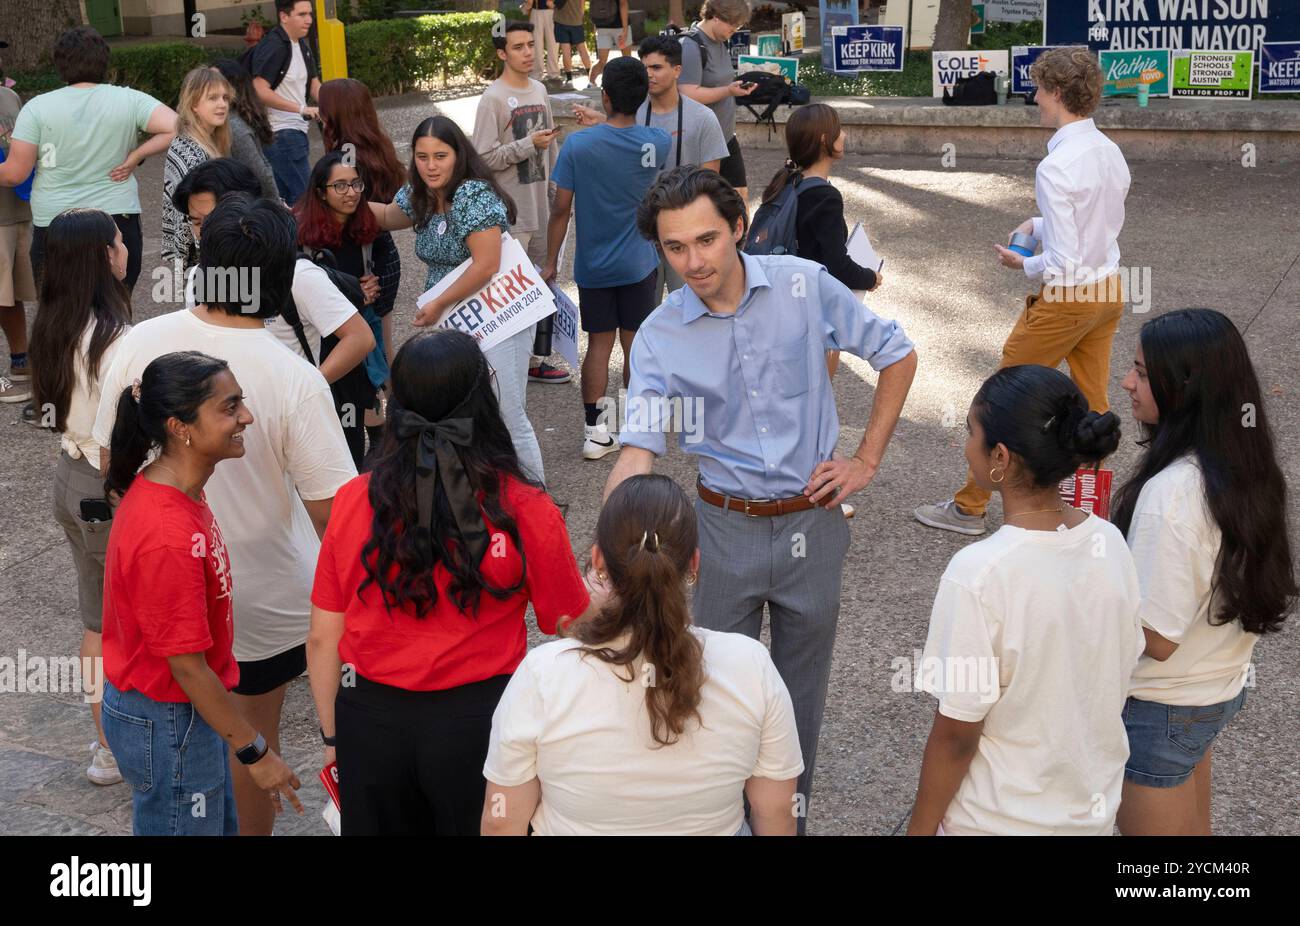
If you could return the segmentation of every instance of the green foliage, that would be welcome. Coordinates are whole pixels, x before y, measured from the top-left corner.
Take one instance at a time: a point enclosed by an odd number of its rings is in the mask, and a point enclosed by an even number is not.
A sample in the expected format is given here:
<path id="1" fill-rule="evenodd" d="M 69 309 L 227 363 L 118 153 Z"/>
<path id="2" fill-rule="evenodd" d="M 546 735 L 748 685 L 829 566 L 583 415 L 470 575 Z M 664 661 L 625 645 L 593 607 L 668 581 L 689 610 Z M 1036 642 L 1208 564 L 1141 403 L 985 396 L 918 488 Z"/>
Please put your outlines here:
<path id="1" fill-rule="evenodd" d="M 349 75 L 365 83 L 374 95 L 406 92 L 433 81 L 443 81 L 466 74 L 489 78 L 496 72 L 497 61 L 491 39 L 491 28 L 496 14 L 491 12 L 432 15 L 409 19 L 362 21 L 345 27 Z"/>
<path id="2" fill-rule="evenodd" d="M 970 49 L 1009 49 L 1015 45 L 1026 46 L 1043 44 L 1043 24 L 1040 19 L 1027 22 L 1011 23 L 996 22 L 988 24 L 984 34 L 971 36 Z"/>
<path id="3" fill-rule="evenodd" d="M 842 76 L 823 70 L 821 63 L 821 55 L 819 50 L 801 57 L 799 68 L 799 82 L 807 86 L 814 97 L 823 96 L 875 96 L 930 97 L 932 88 L 931 54 L 927 51 L 909 51 L 905 57 L 903 72 L 867 71 Z"/>

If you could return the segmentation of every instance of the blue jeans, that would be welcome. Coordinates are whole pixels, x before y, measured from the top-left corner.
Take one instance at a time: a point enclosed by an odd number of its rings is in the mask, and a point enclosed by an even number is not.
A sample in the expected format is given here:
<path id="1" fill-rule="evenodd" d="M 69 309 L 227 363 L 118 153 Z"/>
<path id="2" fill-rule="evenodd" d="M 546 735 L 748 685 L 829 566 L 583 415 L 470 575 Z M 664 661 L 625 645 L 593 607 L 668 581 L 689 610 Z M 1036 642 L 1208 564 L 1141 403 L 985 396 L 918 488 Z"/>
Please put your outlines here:
<path id="1" fill-rule="evenodd" d="M 307 133 L 292 128 L 274 132 L 272 143 L 264 147 L 264 152 L 271 166 L 278 191 L 282 199 L 290 205 L 295 204 L 306 188 L 309 174 L 309 139 Z"/>
<path id="2" fill-rule="evenodd" d="M 501 418 L 509 431 L 522 469 L 536 481 L 545 483 L 545 476 L 539 443 L 526 411 L 527 376 L 535 334 L 536 324 L 525 328 L 484 353 L 495 372 L 495 386 Z"/>
<path id="3" fill-rule="evenodd" d="M 133 833 L 138 836 L 154 835 L 173 836 L 234 836 L 239 833 L 226 743 L 189 703 L 156 702 L 137 691 L 121 692 L 106 680 L 102 701 L 104 733 L 124 779 L 133 789 Z"/>

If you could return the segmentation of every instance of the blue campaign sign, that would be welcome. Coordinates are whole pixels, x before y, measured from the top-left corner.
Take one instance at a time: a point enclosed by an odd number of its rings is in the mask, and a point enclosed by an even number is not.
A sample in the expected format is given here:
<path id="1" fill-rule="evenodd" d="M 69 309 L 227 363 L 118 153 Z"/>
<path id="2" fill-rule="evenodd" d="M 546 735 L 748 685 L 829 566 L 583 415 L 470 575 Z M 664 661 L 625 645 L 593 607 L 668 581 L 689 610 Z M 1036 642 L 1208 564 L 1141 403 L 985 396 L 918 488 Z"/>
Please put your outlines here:
<path id="1" fill-rule="evenodd" d="M 1267 42 L 1262 44 L 1259 59 L 1259 93 L 1281 93 L 1300 92 L 1300 42 Z"/>
<path id="2" fill-rule="evenodd" d="M 819 27 L 821 31 L 822 65 L 824 69 L 833 70 L 833 51 L 832 28 L 858 25 L 859 19 L 858 0 L 819 0 Z"/>
<path id="3" fill-rule="evenodd" d="M 903 26 L 877 26 L 861 25 L 836 28 L 833 32 L 833 71 L 846 72 L 868 70 L 903 71 Z"/>
<path id="4" fill-rule="evenodd" d="M 1025 94 L 1034 92 L 1036 87 L 1029 77 L 1029 69 L 1038 56 L 1053 46 L 1013 46 L 1011 50 L 1011 94 Z"/>
<path id="5" fill-rule="evenodd" d="M 1261 44 L 1300 41 L 1300 0 L 1086 0 L 1044 0 L 1044 42 L 1050 45 L 1089 45 L 1092 49 L 1253 50 L 1259 54 Z"/>

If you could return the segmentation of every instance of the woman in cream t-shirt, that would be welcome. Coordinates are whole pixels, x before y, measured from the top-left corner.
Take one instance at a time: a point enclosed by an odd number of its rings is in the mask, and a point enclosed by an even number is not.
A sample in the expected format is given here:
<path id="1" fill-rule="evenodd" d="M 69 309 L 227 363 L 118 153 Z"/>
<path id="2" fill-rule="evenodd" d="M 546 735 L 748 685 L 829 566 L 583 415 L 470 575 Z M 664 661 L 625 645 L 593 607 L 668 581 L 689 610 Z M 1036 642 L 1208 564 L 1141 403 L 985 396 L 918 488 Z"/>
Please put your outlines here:
<path id="1" fill-rule="evenodd" d="M 481 829 L 489 835 L 544 835 L 794 835 L 800 806 L 794 787 L 803 765 L 789 694 L 763 645 L 745 636 L 691 627 L 685 592 L 699 564 L 695 517 L 681 489 L 665 475 L 630 477 L 611 494 L 600 515 L 592 558 L 599 582 L 608 579 L 611 601 L 598 616 L 571 627 L 575 636 L 532 649 L 514 674 L 495 712 L 484 776 L 488 782 Z M 752 811 L 746 822 L 743 801 L 747 796 Z"/>
<path id="2" fill-rule="evenodd" d="M 108 214 L 94 209 L 70 209 L 55 216 L 48 227 L 46 243 L 49 265 L 60 269 L 45 276 L 30 348 L 37 423 L 60 432 L 62 449 L 54 469 L 54 516 L 68 538 L 78 582 L 78 599 L 83 628 L 80 658 L 98 661 L 102 655 L 101 630 L 105 555 L 112 521 L 100 471 L 99 447 L 91 435 L 100 396 L 101 382 L 128 327 L 131 314 L 130 297 L 122 282 L 127 272 L 128 252 L 116 223 Z M 90 704 L 97 734 L 87 775 L 94 784 L 111 785 L 122 780 L 102 730 L 99 702 Z"/>
<path id="3" fill-rule="evenodd" d="M 1147 439 L 1137 470 L 1118 495 L 1113 521 L 1126 535 L 1138 569 L 1146 652 L 1134 673 L 1124 715 L 1130 747 L 1118 824 L 1125 835 L 1209 835 L 1211 831 L 1211 756 L 1215 737 L 1243 706 L 1253 677 L 1252 652 L 1261 634 L 1277 631 L 1298 593 L 1288 536 L 1286 488 L 1265 414 L 1260 387 L 1242 337 L 1228 317 L 1208 309 L 1187 309 L 1161 315 L 1143 325 L 1133 368 L 1122 382 Z"/>
<path id="4" fill-rule="evenodd" d="M 1066 505 L 1059 496 L 1059 482 L 1079 468 L 1113 452 L 1120 438 L 1116 415 L 1091 412 L 1076 385 L 1058 370 L 1025 364 L 1005 368 L 984 382 L 968 414 L 967 461 L 979 486 L 1001 495 L 1005 523 L 995 534 L 956 553 L 940 581 L 921 664 L 914 667 L 916 687 L 939 699 L 908 831 L 910 835 L 1111 835 L 1121 795 L 1127 743 L 1121 715 L 1129 677 L 1141 650 L 1136 573 L 1122 534 L 1106 521 Z"/>

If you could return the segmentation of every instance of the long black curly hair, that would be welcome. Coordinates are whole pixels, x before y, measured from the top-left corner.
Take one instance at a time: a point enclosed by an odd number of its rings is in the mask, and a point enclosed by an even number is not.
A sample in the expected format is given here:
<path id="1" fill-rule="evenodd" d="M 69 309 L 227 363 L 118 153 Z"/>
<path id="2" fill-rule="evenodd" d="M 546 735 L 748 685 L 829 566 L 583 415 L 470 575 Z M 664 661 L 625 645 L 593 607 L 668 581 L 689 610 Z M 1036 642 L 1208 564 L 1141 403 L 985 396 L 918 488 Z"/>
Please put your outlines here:
<path id="1" fill-rule="evenodd" d="M 503 601 L 523 589 L 526 565 L 516 521 L 502 501 L 506 479 L 537 486 L 522 470 L 492 387 L 490 366 L 473 337 L 454 331 L 440 329 L 411 338 L 397 353 L 392 369 L 392 393 L 389 405 L 390 424 L 372 466 L 368 491 L 373 513 L 371 536 L 360 554 L 367 576 L 357 592 L 361 597 L 371 584 L 379 587 L 386 608 L 409 608 L 423 618 L 439 601 L 433 572 L 440 563 L 452 576 L 447 591 L 459 611 L 475 614 L 483 591 Z M 429 547 L 417 538 L 417 437 L 400 438 L 393 424 L 407 409 L 434 423 L 460 406 L 464 417 L 472 417 L 474 432 L 471 445 L 455 448 L 474 492 L 482 492 L 481 509 L 491 526 L 509 537 L 522 558 L 520 576 L 512 586 L 498 587 L 485 580 L 478 562 L 467 562 L 464 543 L 441 479 L 435 485 Z"/>

